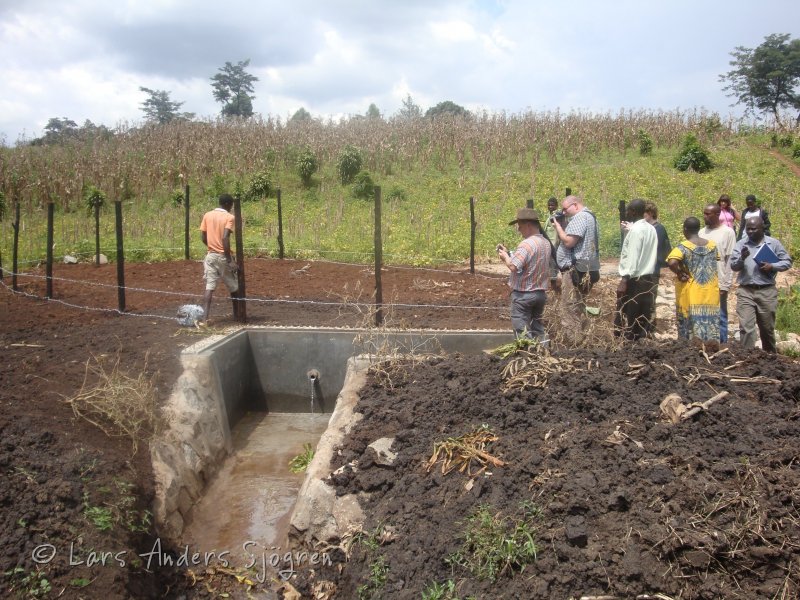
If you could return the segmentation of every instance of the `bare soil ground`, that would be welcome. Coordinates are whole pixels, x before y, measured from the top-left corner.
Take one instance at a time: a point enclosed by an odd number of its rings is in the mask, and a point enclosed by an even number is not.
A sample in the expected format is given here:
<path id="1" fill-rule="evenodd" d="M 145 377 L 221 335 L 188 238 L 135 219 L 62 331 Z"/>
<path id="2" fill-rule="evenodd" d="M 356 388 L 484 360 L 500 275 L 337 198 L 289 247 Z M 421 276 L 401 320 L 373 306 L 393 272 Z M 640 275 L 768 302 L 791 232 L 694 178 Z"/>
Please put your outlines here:
<path id="1" fill-rule="evenodd" d="M 602 347 L 553 351 L 576 372 L 552 375 L 544 389 L 507 390 L 501 374 L 504 363 L 488 356 L 439 358 L 425 369 L 399 370 L 390 387 L 379 377 L 371 379 L 360 409 L 366 417 L 332 469 L 345 466 L 334 480 L 340 491 L 369 492 L 367 528 L 389 528 L 393 533 L 375 549 L 351 544 L 350 559 L 328 572 L 301 572 L 292 583 L 309 597 L 318 581 L 326 579 L 338 598 L 375 597 L 417 597 L 434 582 L 454 581 L 458 597 L 561 598 L 600 595 L 668 594 L 676 598 L 797 598 L 800 567 L 800 485 L 797 452 L 800 381 L 797 362 L 756 352 L 743 353 L 736 345 L 709 361 L 712 351 L 665 341 L 611 351 Z M 126 315 L 118 315 L 115 266 L 57 265 L 53 300 L 45 302 L 43 278 L 19 277 L 20 294 L 0 289 L 0 523 L 0 594 L 4 597 L 122 598 L 246 596 L 270 587 L 237 578 L 243 574 L 166 568 L 145 561 L 158 537 L 146 516 L 153 489 L 146 449 L 133 455 L 129 439 L 109 436 L 74 414 L 66 400 L 97 379 L 85 366 L 101 364 L 153 381 L 158 401 L 164 401 L 179 374 L 179 351 L 205 333 L 179 327 L 174 317 L 179 304 L 199 303 L 201 265 L 195 261 L 130 265 L 126 269 Z M 300 261 L 254 260 L 247 262 L 248 318 L 255 325 L 355 326 L 369 323 L 374 274 L 368 267 Z M 382 271 L 388 325 L 421 328 L 510 329 L 505 282 L 500 275 L 472 275 L 463 267 L 450 271 L 392 268 Z M 510 518 L 524 499 L 536 506 L 537 560 L 520 573 L 508 568 L 494 583 L 474 577 L 464 566 L 451 570 L 444 559 L 460 547 L 465 519 L 482 504 Z M 435 442 L 486 423 L 498 437 L 488 450 L 506 465 L 473 477 L 424 467 Z M 680 393 L 685 402 L 706 400 L 719 390 L 730 396 L 687 422 L 672 426 L 661 423 L 657 403 L 669 392 Z M 393 435 L 399 458 L 393 467 L 378 467 L 364 448 L 381 435 Z M 234 325 L 220 289 L 212 313 L 212 333 Z M 389 569 L 382 589 L 363 588 L 378 555 Z M 595 293 L 606 323 L 615 282 L 609 279 Z M 669 338 L 670 320 L 662 320 L 659 328 Z"/>

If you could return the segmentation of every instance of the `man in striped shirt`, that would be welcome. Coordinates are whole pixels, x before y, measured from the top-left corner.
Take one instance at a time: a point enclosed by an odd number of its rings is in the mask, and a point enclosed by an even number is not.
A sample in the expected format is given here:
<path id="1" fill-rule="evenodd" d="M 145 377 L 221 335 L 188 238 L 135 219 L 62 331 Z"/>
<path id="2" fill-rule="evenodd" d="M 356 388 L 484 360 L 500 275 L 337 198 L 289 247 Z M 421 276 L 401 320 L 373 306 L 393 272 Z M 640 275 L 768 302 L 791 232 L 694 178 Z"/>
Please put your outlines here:
<path id="1" fill-rule="evenodd" d="M 537 339 L 544 347 L 549 343 L 542 319 L 546 302 L 546 293 L 549 286 L 549 263 L 552 251 L 550 242 L 543 236 L 538 213 L 530 208 L 518 209 L 516 217 L 509 225 L 515 225 L 524 239 L 511 254 L 505 246 L 498 244 L 497 251 L 500 258 L 506 265 L 510 272 L 508 284 L 511 289 L 511 299 L 510 308 L 512 325 L 516 336 Z"/>

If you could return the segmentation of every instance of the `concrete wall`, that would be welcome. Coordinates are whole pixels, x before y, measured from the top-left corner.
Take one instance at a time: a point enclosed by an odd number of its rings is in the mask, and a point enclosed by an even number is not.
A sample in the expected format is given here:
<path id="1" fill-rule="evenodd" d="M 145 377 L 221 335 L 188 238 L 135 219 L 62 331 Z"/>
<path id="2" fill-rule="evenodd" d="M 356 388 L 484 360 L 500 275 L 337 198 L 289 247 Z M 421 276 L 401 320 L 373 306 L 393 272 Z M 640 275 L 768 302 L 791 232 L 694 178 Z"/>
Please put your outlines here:
<path id="1" fill-rule="evenodd" d="M 314 389 L 314 412 L 332 413 L 336 407 L 336 400 L 346 379 L 348 358 L 357 355 L 389 356 L 395 354 L 453 353 L 474 354 L 513 340 L 512 332 L 482 331 L 409 331 L 395 332 L 347 329 L 272 328 L 254 328 L 241 330 L 228 336 L 205 340 L 183 351 L 181 358 L 184 370 L 163 410 L 166 423 L 165 431 L 152 443 L 151 456 L 156 484 L 155 517 L 160 533 L 171 540 L 179 540 L 187 514 L 232 448 L 231 429 L 246 411 L 289 412 L 309 412 L 311 408 L 311 385 L 307 376 L 310 369 L 316 369 L 321 374 Z"/>

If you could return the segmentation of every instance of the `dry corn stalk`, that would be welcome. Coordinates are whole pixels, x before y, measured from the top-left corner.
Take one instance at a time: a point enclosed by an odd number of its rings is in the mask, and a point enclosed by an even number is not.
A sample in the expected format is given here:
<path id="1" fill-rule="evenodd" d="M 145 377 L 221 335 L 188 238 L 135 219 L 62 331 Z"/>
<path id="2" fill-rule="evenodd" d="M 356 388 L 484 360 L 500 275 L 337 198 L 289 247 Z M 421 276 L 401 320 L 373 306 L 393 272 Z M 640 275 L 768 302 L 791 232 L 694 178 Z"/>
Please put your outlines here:
<path id="1" fill-rule="evenodd" d="M 556 358 L 546 353 L 528 352 L 520 352 L 516 357 L 507 363 L 503 370 L 502 375 L 506 381 L 504 389 L 544 388 L 547 384 L 549 376 L 555 373 L 574 372 L 578 370 L 575 366 L 576 358 Z"/>
<path id="2" fill-rule="evenodd" d="M 441 442 L 435 443 L 433 453 L 427 464 L 427 473 L 431 470 L 437 462 L 442 462 L 441 473 L 446 474 L 455 469 L 470 476 L 476 475 L 483 471 L 489 464 L 496 467 L 504 466 L 505 462 L 493 456 L 486 451 L 487 445 L 499 439 L 485 424 L 473 431 L 458 437 L 451 437 Z M 472 472 L 473 462 L 479 464 L 480 468 L 474 473 Z"/>

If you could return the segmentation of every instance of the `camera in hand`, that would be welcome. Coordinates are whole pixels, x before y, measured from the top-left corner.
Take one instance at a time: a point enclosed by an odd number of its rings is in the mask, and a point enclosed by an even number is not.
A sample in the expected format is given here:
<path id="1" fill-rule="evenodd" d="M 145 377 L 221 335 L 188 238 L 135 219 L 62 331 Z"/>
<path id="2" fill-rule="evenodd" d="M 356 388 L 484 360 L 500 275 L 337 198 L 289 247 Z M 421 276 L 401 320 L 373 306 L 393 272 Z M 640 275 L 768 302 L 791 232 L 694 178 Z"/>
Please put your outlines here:
<path id="1" fill-rule="evenodd" d="M 563 210 L 559 209 L 554 212 L 551 216 L 551 221 L 555 221 L 557 220 L 560 222 L 564 220 L 565 216 L 565 214 Z"/>

